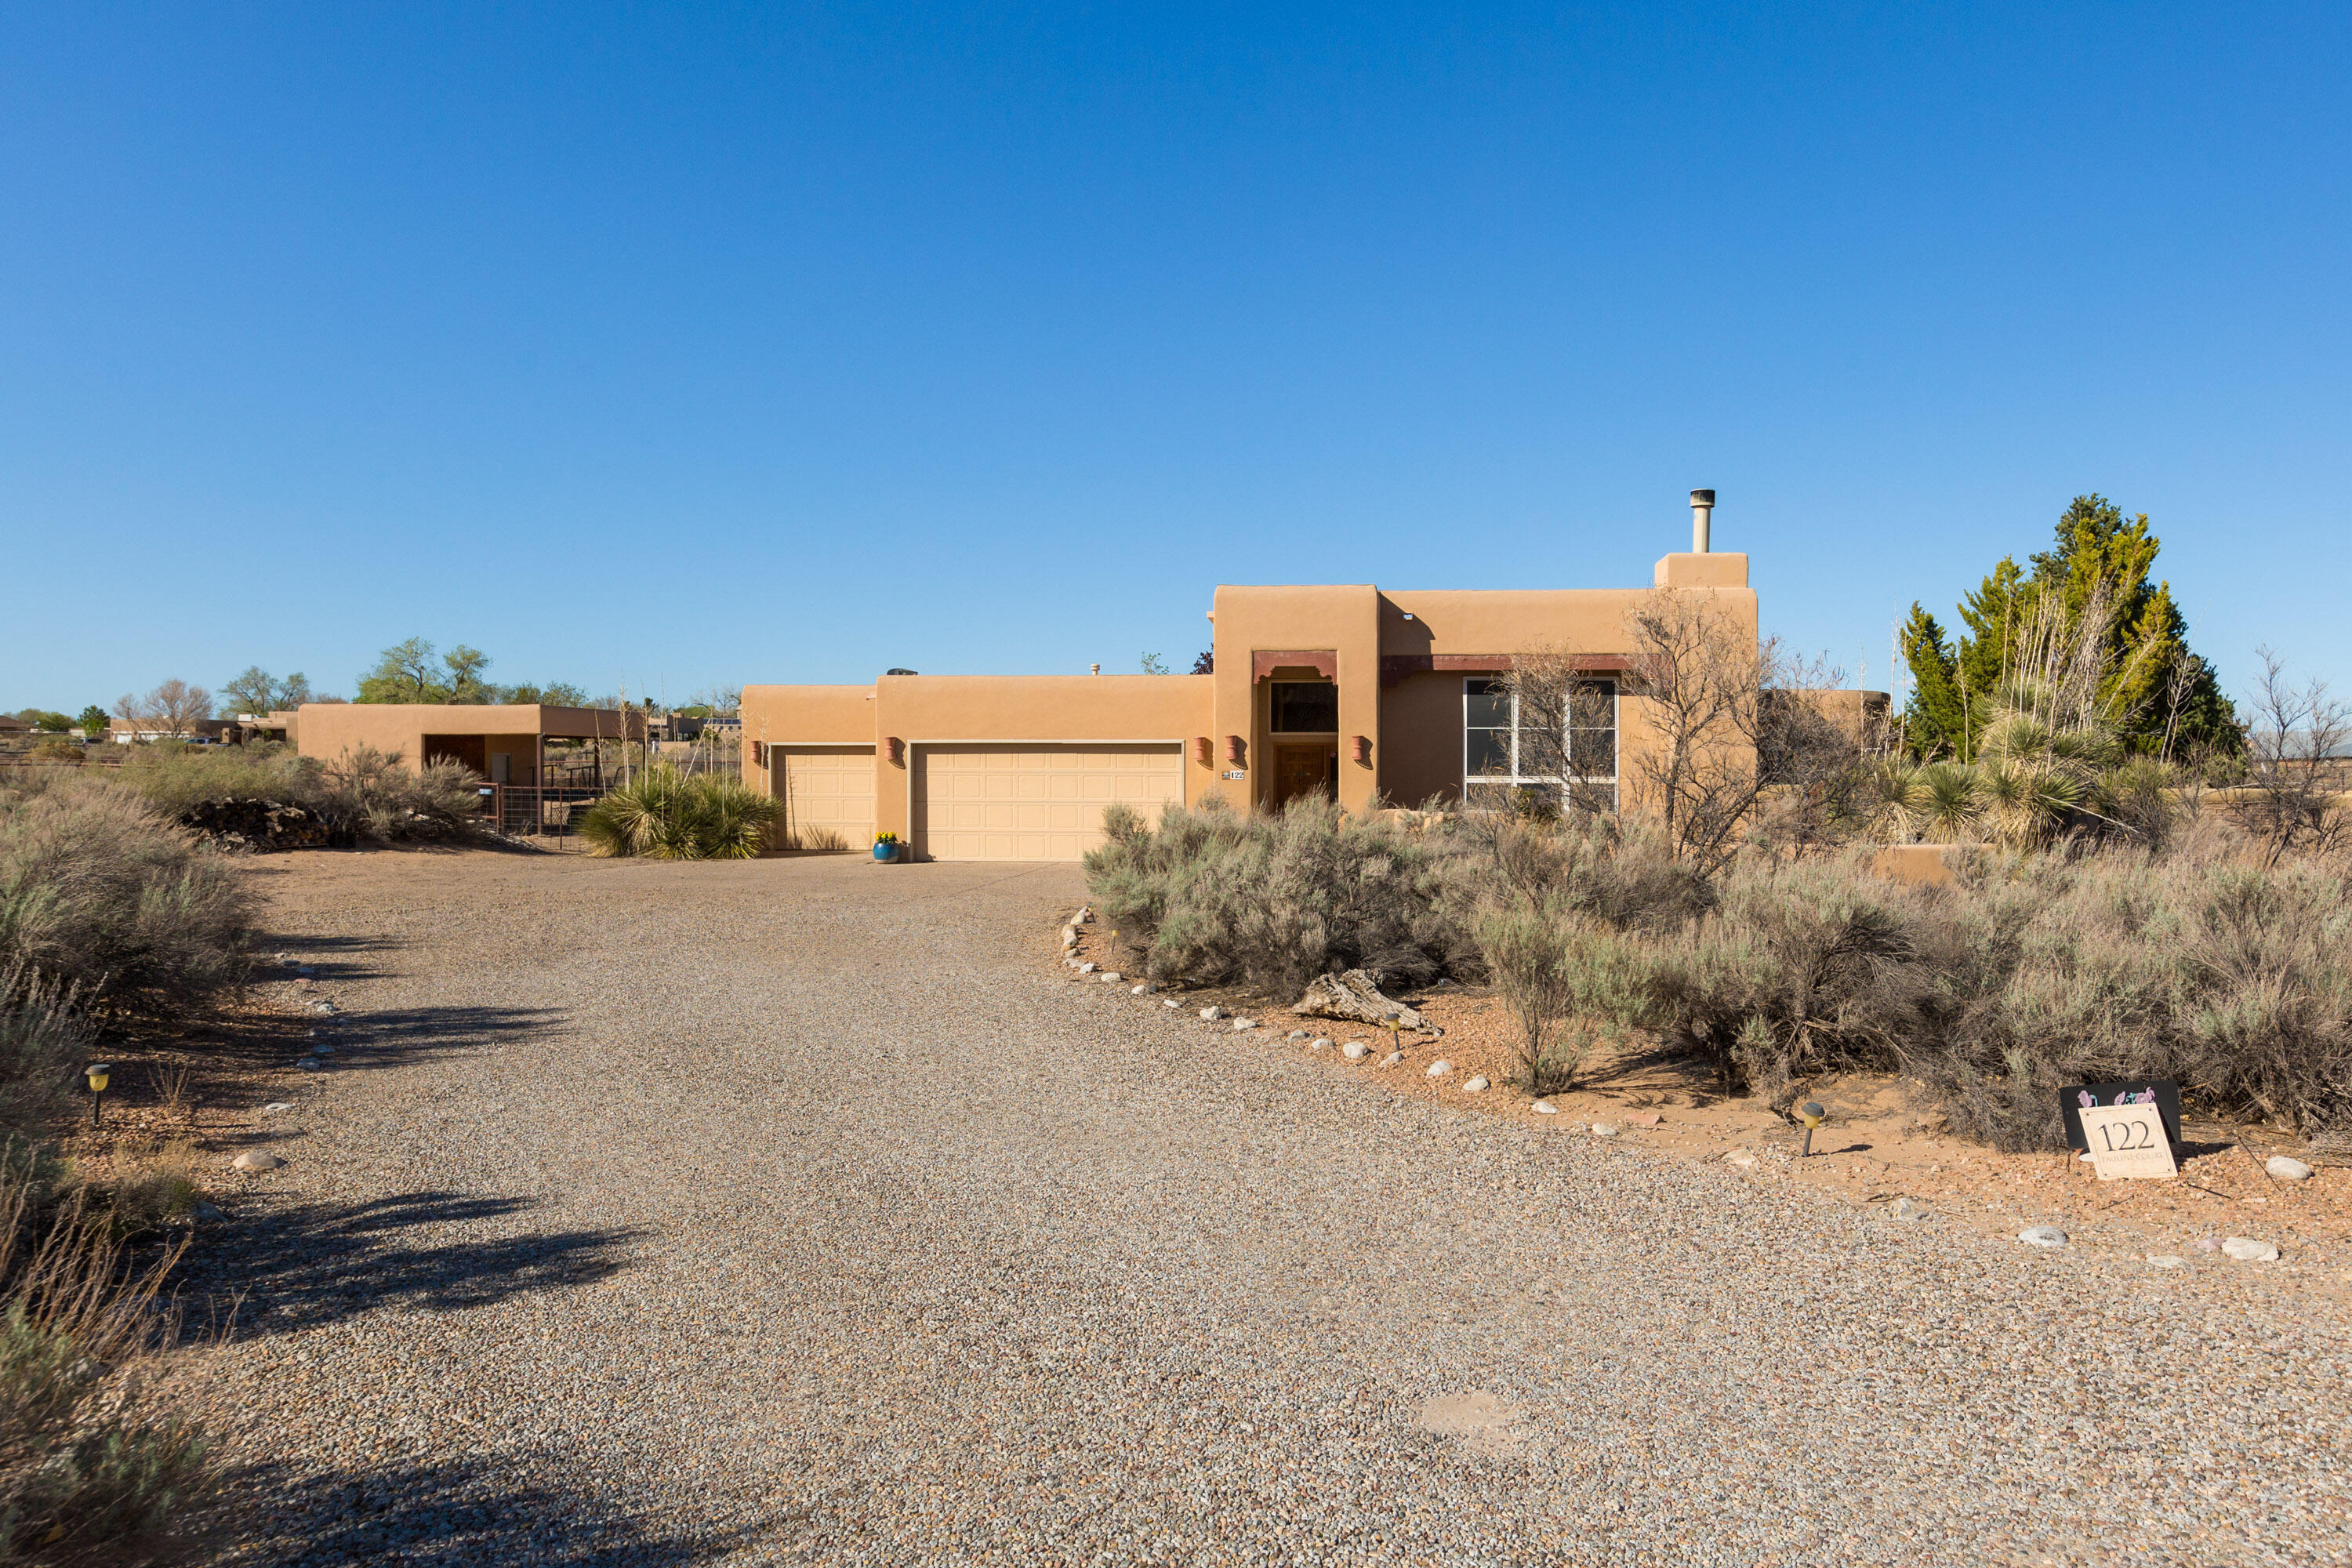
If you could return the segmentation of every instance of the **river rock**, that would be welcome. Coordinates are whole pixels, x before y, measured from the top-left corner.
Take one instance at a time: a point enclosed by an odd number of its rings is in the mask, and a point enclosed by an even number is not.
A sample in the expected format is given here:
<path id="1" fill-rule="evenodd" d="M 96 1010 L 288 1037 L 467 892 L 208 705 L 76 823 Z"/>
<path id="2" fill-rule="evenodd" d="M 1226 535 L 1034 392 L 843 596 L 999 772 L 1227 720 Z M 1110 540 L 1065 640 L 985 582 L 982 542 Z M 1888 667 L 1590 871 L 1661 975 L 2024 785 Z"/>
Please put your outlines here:
<path id="1" fill-rule="evenodd" d="M 2266 1173 L 2273 1179 L 2293 1183 L 2308 1180 L 2314 1173 L 2312 1167 L 2303 1162 L 2283 1155 L 2270 1157 L 2265 1165 Z"/>
<path id="2" fill-rule="evenodd" d="M 2221 1250 L 2229 1257 L 2241 1261 L 2276 1262 L 2280 1257 L 2279 1248 L 2273 1244 L 2257 1239 L 2235 1237 L 2225 1238 L 2221 1245 Z"/>
<path id="3" fill-rule="evenodd" d="M 2053 1249 L 2064 1247 L 2070 1245 L 2070 1238 L 2064 1231 L 2053 1226 L 2040 1225 L 2028 1227 L 2019 1233 L 2017 1239 L 2021 1243 L 2039 1247 Z"/>
<path id="4" fill-rule="evenodd" d="M 278 1155 L 264 1151 L 249 1150 L 236 1156 L 232 1163 L 236 1170 L 250 1173 L 270 1171 L 280 1167 L 286 1163 Z"/>

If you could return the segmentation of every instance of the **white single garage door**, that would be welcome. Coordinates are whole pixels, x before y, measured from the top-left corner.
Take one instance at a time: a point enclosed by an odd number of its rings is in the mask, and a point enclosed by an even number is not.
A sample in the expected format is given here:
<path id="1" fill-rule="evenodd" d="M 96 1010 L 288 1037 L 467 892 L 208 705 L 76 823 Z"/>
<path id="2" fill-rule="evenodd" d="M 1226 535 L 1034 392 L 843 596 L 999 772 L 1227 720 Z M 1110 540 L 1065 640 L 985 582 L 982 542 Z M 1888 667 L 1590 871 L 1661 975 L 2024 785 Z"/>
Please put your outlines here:
<path id="1" fill-rule="evenodd" d="M 863 848 L 869 845 L 875 829 L 875 751 L 871 745 L 772 745 L 769 749 L 772 793 L 785 803 L 785 826 L 793 842 L 803 848 Z"/>
<path id="2" fill-rule="evenodd" d="M 1016 745 L 972 743 L 914 747 L 911 779 L 913 838 L 917 855 L 944 860 L 998 859 L 1074 860 L 1102 841 L 1102 810 L 1112 803 L 1125 803 L 1156 824 L 1162 805 L 1183 798 L 1181 748 L 1176 744 Z"/>

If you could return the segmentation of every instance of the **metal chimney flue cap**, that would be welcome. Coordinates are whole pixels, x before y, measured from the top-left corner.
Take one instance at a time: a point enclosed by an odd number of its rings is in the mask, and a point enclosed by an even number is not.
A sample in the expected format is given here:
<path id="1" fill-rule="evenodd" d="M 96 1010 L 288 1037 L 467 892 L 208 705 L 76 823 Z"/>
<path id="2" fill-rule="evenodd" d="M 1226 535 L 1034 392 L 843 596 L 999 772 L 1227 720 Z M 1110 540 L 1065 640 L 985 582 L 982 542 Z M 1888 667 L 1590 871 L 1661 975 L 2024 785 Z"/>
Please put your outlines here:
<path id="1" fill-rule="evenodd" d="M 1695 489 L 1690 492 L 1691 504 L 1696 507 L 1713 507 L 1716 502 L 1716 492 L 1711 489 Z"/>

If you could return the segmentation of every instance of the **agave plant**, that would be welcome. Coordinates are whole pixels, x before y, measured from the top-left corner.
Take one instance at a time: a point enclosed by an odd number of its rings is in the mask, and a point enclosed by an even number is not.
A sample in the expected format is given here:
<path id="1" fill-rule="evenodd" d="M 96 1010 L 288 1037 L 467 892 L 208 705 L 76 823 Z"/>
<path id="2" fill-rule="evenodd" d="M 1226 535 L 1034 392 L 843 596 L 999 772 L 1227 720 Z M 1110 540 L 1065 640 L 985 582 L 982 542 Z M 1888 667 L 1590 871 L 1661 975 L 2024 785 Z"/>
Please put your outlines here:
<path id="1" fill-rule="evenodd" d="M 675 859 L 749 858 L 764 849 L 782 812 L 781 803 L 728 778 L 709 775 L 690 776 L 669 765 L 658 765 L 601 799 L 583 815 L 579 829 L 594 855 Z"/>

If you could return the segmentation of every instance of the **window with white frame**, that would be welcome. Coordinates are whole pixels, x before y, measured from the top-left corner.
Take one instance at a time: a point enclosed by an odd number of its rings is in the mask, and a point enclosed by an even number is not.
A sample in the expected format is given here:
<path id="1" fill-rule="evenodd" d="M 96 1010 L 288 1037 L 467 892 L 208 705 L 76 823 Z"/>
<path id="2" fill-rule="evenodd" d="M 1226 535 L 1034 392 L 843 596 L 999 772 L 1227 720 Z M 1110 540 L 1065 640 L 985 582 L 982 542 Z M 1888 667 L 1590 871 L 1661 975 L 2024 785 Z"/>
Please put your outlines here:
<path id="1" fill-rule="evenodd" d="M 1565 730 L 1568 779 L 1552 774 L 1538 758 L 1548 749 L 1523 726 L 1517 700 L 1504 681 L 1490 678 L 1471 678 L 1465 682 L 1465 798 L 1504 795 L 1514 790 L 1535 790 L 1557 801 L 1571 781 L 1580 795 L 1590 794 L 1594 804 L 1614 805 L 1617 766 L 1617 684 L 1602 678 L 1576 683 L 1570 700 Z"/>

